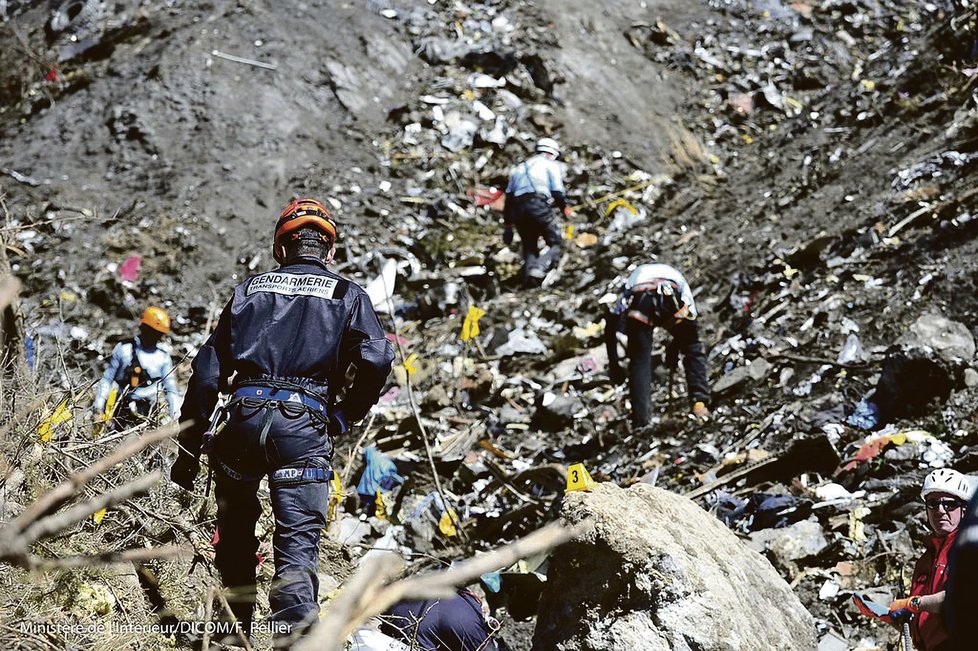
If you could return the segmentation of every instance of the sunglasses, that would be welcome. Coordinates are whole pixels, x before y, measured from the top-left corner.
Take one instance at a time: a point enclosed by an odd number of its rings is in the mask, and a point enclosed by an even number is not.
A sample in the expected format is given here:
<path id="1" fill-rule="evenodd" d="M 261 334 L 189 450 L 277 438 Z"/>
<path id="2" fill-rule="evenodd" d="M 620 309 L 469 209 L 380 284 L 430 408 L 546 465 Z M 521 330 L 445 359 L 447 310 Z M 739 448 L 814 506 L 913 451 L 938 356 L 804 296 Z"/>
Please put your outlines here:
<path id="1" fill-rule="evenodd" d="M 935 500 L 926 500 L 926 507 L 930 510 L 935 511 L 939 509 L 943 509 L 947 513 L 963 508 L 964 504 L 958 500 L 948 499 L 939 499 Z"/>

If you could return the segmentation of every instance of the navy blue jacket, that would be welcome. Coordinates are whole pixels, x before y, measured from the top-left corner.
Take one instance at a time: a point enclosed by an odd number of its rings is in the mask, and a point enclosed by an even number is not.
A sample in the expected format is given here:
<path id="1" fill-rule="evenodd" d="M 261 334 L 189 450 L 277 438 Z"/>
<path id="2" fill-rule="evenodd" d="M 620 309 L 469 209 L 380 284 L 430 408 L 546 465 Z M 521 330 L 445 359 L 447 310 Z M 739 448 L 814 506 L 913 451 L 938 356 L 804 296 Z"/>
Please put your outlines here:
<path id="1" fill-rule="evenodd" d="M 381 632 L 404 642 L 421 651 L 495 651 L 498 647 L 489 630 L 477 598 L 467 591 L 461 591 L 455 596 L 448 599 L 437 600 L 403 601 L 396 604 L 381 617 Z"/>
<path id="2" fill-rule="evenodd" d="M 337 407 L 342 409 L 350 423 L 362 419 L 379 397 L 394 360 L 394 354 L 365 291 L 356 284 L 328 270 L 325 264 L 313 258 L 302 258 L 275 270 L 253 276 L 238 285 L 220 317 L 216 329 L 199 351 L 192 365 L 193 372 L 181 413 L 181 421 L 195 419 L 196 425 L 181 432 L 180 441 L 187 451 L 196 452 L 220 392 L 229 392 L 234 384 L 247 380 L 275 379 L 300 386 L 310 395 L 332 406 L 341 390 L 345 393 Z M 348 386 L 345 375 L 352 364 L 357 369 L 352 381 Z"/>

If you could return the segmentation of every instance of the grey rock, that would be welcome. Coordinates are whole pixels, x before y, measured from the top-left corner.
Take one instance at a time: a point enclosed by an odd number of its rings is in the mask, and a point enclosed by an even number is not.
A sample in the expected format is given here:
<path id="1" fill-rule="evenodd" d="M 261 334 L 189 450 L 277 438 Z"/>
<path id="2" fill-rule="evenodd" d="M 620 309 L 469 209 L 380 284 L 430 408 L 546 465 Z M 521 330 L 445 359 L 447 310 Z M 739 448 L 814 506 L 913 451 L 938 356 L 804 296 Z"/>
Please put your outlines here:
<path id="1" fill-rule="evenodd" d="M 713 389 L 714 393 L 720 393 L 735 387 L 746 381 L 750 375 L 750 369 L 744 365 L 733 369 L 724 375 L 714 384 Z"/>
<path id="2" fill-rule="evenodd" d="M 626 490 L 604 482 L 588 493 L 568 493 L 562 507 L 562 518 L 573 523 L 588 522 L 594 524 L 587 532 L 556 550 L 551 560 L 547 585 L 541 599 L 533 650 L 632 651 L 767 649 L 803 650 L 816 648 L 813 618 L 766 559 L 744 546 L 726 527 L 685 497 L 641 483 Z"/>
<path id="3" fill-rule="evenodd" d="M 795 523 L 787 527 L 776 529 L 767 529 L 751 533 L 747 545 L 756 551 L 768 553 L 776 565 L 783 567 L 790 567 L 792 562 L 804 558 L 815 555 L 825 549 L 828 545 L 820 524 L 815 519 L 811 519 Z"/>
<path id="4" fill-rule="evenodd" d="M 978 385 L 978 371 L 972 368 L 967 368 L 964 372 L 964 382 L 967 387 L 972 388 Z"/>
<path id="5" fill-rule="evenodd" d="M 963 324 L 935 314 L 927 314 L 919 317 L 906 335 L 900 339 L 900 343 L 930 347 L 948 361 L 958 358 L 969 361 L 974 357 L 976 348 L 974 338 L 968 328 Z"/>

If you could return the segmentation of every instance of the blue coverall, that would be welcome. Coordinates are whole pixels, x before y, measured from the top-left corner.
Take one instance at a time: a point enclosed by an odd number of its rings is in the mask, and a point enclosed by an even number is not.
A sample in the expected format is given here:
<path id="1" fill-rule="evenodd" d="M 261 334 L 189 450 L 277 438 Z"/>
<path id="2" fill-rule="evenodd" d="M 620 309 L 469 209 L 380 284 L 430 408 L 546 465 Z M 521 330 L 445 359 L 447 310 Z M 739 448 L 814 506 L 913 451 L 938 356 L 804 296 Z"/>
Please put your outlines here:
<path id="1" fill-rule="evenodd" d="M 233 297 L 223 310 L 215 331 L 196 356 L 180 421 L 195 420 L 196 425 L 181 432 L 181 454 L 199 455 L 203 435 L 220 393 L 231 393 L 226 426 L 214 440 L 208 456 L 215 475 L 219 535 L 215 561 L 226 587 L 236 588 L 230 604 L 237 618 L 249 628 L 253 613 L 255 585 L 256 523 L 262 511 L 257 494 L 261 478 L 268 474 L 275 525 L 273 540 L 275 575 L 269 598 L 273 633 L 285 633 L 315 620 L 318 613 L 318 563 L 320 534 L 326 523 L 329 477 L 333 448 L 328 422 L 342 413 L 350 423 L 362 419 L 379 398 L 394 359 L 393 350 L 362 287 L 328 270 L 321 260 L 304 256 L 275 270 L 251 277 L 235 288 Z M 347 384 L 346 373 L 352 365 L 357 369 L 351 384 Z"/>
<path id="2" fill-rule="evenodd" d="M 478 599 L 464 589 L 451 598 L 438 600 L 403 601 L 396 604 L 381 616 L 381 632 L 404 642 L 421 651 L 495 651 L 498 647 L 481 609 Z"/>

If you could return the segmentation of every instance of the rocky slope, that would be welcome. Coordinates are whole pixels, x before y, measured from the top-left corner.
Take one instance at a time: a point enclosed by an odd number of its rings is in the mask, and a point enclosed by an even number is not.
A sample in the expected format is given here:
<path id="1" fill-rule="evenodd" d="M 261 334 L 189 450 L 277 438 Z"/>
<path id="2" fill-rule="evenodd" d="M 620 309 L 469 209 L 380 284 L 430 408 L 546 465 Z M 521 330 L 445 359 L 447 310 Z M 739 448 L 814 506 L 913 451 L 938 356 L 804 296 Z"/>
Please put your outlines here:
<path id="1" fill-rule="evenodd" d="M 0 37 L 0 151 L 5 243 L 13 272 L 24 284 L 22 308 L 35 355 L 32 380 L 54 405 L 68 394 L 81 415 L 103 357 L 145 303 L 163 304 L 176 318 L 173 345 L 178 358 L 192 356 L 236 280 L 271 265 L 268 235 L 279 207 L 295 193 L 330 199 L 343 228 L 337 267 L 366 284 L 391 260 L 398 276 L 389 326 L 416 370 L 411 377 L 427 431 L 437 437 L 440 468 L 478 547 L 508 540 L 552 518 L 567 462 L 584 461 L 598 478 L 625 484 L 645 480 L 681 492 L 697 489 L 752 459 L 781 454 L 793 442 L 813 440 L 822 457 L 802 454 L 720 487 L 740 498 L 763 492 L 790 495 L 817 523 L 824 539 L 799 557 L 770 555 L 816 618 L 825 649 L 837 639 L 889 639 L 847 608 L 848 591 L 872 585 L 894 586 L 921 530 L 913 489 L 933 463 L 978 471 L 974 444 L 975 197 L 967 183 L 976 155 L 974 9 L 894 0 L 631 2 L 309 2 L 286 8 L 273 3 L 7 2 Z M 715 419 L 701 427 L 685 419 L 683 398 L 669 400 L 664 370 L 654 396 L 662 411 L 652 431 L 629 432 L 624 392 L 606 381 L 600 345 L 601 300 L 631 265 L 653 256 L 683 269 L 696 291 L 710 353 Z M 507 170 L 543 135 L 556 136 L 565 147 L 574 228 L 559 278 L 542 290 L 516 290 L 517 255 L 499 242 L 498 216 L 473 204 L 468 190 L 505 183 Z M 398 497 L 406 514 L 431 486 L 401 368 L 377 411 L 370 437 L 417 478 Z M 89 456 L 56 463 L 33 445 L 29 426 L 7 448 L 9 509 Z M 869 437 L 925 429 L 933 438 L 918 437 L 833 478 L 834 467 Z M 870 432 L 847 420 L 883 377 L 881 421 Z M 431 531 L 397 536 L 411 549 L 461 551 Z M 187 532 L 164 522 L 111 540 L 183 538 Z M 478 345 L 457 338 L 469 306 L 485 309 Z M 163 485 L 148 499 L 176 514 L 173 489 Z M 10 483 L 31 457 L 51 470 Z M 74 428 L 54 440 L 72 442 L 88 426 L 80 414 Z M 119 266 L 139 255 L 138 275 L 121 279 Z M 164 607 L 190 617 L 193 599 Z M 4 589 L 18 595 L 14 574 L 4 569 Z M 160 588 L 176 600 L 183 585 Z M 107 544 L 93 528 L 90 545 Z M 15 610 L 8 626 L 29 616 Z"/>

